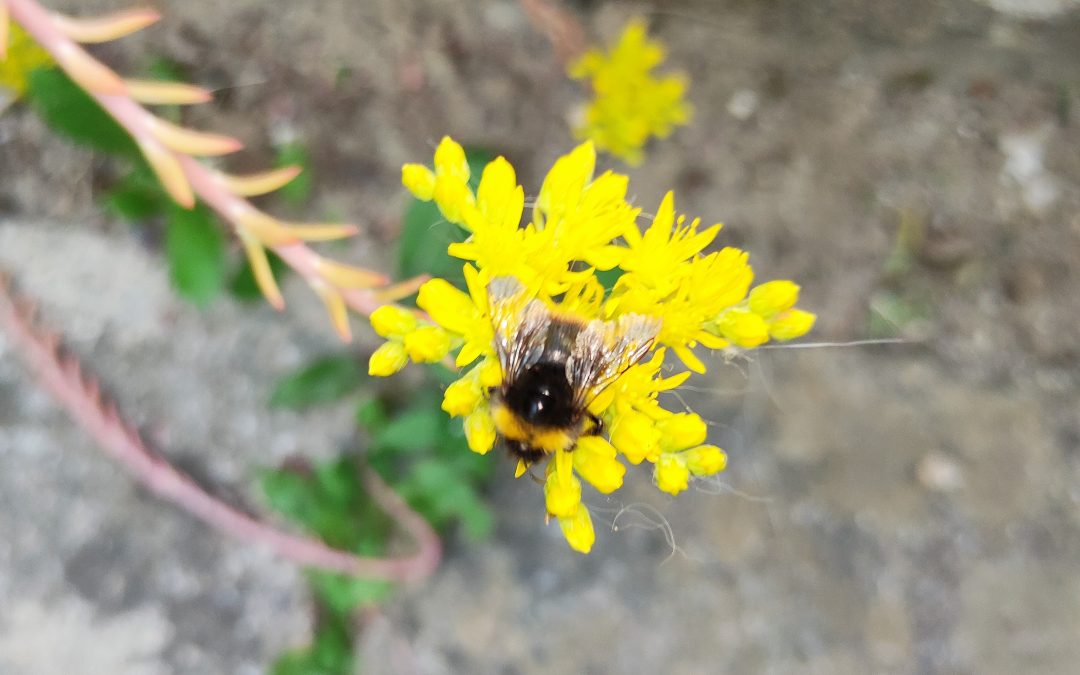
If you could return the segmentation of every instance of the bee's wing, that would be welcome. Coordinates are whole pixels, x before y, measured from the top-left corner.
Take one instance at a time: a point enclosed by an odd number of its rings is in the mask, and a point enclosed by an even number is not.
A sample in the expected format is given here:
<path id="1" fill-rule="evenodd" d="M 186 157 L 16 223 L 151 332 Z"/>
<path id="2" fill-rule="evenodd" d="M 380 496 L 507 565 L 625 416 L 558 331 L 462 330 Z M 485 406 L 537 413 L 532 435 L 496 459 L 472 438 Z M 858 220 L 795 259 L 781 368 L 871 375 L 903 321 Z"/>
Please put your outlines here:
<path id="1" fill-rule="evenodd" d="M 495 348 L 503 371 L 504 384 L 510 385 L 521 372 L 539 360 L 544 350 L 546 328 L 550 323 L 550 312 L 542 302 L 531 298 L 522 284 L 513 277 L 506 276 L 493 279 L 488 286 L 489 313 L 493 324 Z"/>
<path id="2" fill-rule="evenodd" d="M 579 334 L 567 363 L 567 373 L 577 406 L 584 407 L 591 399 L 612 382 L 627 369 L 638 362 L 647 354 L 660 330 L 662 322 L 659 318 L 627 313 L 614 321 L 593 320 L 586 325 Z"/>

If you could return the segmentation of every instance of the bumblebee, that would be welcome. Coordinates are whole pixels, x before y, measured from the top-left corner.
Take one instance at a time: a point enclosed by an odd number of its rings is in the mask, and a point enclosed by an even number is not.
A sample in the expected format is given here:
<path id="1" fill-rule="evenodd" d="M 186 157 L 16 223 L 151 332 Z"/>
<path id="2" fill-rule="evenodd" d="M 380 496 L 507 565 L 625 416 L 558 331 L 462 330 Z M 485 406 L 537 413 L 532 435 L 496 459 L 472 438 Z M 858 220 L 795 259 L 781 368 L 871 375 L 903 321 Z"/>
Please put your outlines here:
<path id="1" fill-rule="evenodd" d="M 491 390 L 492 410 L 496 431 L 507 449 L 525 468 L 560 450 L 571 451 L 581 435 L 600 434 L 603 430 L 601 420 L 588 412 L 589 405 L 596 396 L 648 353 L 661 327 L 660 319 L 636 314 L 624 315 L 613 321 L 583 320 L 571 314 L 561 312 L 530 296 L 520 282 L 512 277 L 497 277 L 488 285 L 489 311 L 493 323 L 495 348 L 503 373 L 501 385 Z"/>

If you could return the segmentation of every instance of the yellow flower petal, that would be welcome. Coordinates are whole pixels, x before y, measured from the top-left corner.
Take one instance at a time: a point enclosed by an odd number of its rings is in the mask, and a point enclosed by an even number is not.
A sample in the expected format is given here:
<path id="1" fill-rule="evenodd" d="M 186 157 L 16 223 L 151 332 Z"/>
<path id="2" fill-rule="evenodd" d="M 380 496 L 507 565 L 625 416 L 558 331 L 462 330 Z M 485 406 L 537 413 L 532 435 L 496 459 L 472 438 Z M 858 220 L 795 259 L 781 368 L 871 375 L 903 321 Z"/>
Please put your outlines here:
<path id="1" fill-rule="evenodd" d="M 400 342 L 391 341 L 383 344 L 373 353 L 369 360 L 368 375 L 386 377 L 394 374 L 401 370 L 408 362 L 408 357 L 403 346 Z"/>
<path id="2" fill-rule="evenodd" d="M 559 518 L 560 527 L 567 542 L 573 550 L 586 554 L 590 552 L 595 540 L 595 533 L 589 512 L 583 505 L 579 505 L 573 514 Z"/>

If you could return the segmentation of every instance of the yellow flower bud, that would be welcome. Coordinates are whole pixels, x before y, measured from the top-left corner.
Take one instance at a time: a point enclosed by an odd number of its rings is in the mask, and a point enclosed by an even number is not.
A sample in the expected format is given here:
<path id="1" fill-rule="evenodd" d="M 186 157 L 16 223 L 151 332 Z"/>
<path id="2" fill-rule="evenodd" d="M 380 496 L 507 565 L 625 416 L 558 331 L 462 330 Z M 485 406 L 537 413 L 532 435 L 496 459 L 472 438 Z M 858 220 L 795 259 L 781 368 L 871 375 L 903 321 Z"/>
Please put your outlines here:
<path id="1" fill-rule="evenodd" d="M 394 305 L 383 305 L 370 314 L 369 320 L 375 332 L 382 337 L 401 336 L 414 329 L 417 324 L 417 318 L 413 313 L 401 307 Z"/>
<path id="2" fill-rule="evenodd" d="M 656 424 L 662 435 L 661 445 L 665 449 L 675 449 L 679 450 L 700 444 L 707 438 L 707 428 L 701 417 L 694 413 L 679 413 L 661 420 Z"/>
<path id="3" fill-rule="evenodd" d="M 463 147 L 448 136 L 444 136 L 436 149 L 434 156 L 435 169 L 438 174 L 454 178 L 460 183 L 466 183 L 470 176 L 470 170 Z"/>
<path id="4" fill-rule="evenodd" d="M 766 319 L 770 318 L 777 314 L 793 307 L 797 301 L 800 289 L 798 285 L 788 280 L 776 280 L 759 285 L 750 291 L 748 300 L 750 311 Z"/>
<path id="5" fill-rule="evenodd" d="M 659 489 L 672 495 L 677 495 L 688 487 L 690 473 L 685 460 L 680 454 L 672 453 L 662 453 L 657 461 L 654 473 L 654 482 Z"/>
<path id="6" fill-rule="evenodd" d="M 400 342 L 390 341 L 381 345 L 370 357 L 368 371 L 371 376 L 387 377 L 400 371 L 409 362 L 403 346 Z"/>
<path id="7" fill-rule="evenodd" d="M 628 411 L 616 417 L 613 423 L 610 436 L 612 444 L 633 464 L 638 464 L 658 450 L 661 433 L 652 420 L 643 414 L 633 411 Z"/>
<path id="8" fill-rule="evenodd" d="M 545 482 L 544 493 L 547 510 L 552 516 L 561 517 L 573 516 L 581 501 L 581 481 L 571 473 L 567 479 L 561 479 L 559 471 L 550 471 Z"/>
<path id="9" fill-rule="evenodd" d="M 422 201 L 431 201 L 434 195 L 436 178 L 434 173 L 428 168 L 419 164 L 405 164 L 402 168 L 402 183 L 416 198 Z"/>
<path id="10" fill-rule="evenodd" d="M 736 345 L 745 348 L 752 348 L 767 342 L 769 338 L 769 328 L 764 319 L 757 314 L 742 309 L 733 309 L 725 312 L 717 319 L 717 326 L 724 338 Z"/>
<path id="11" fill-rule="evenodd" d="M 494 422 L 486 406 L 474 411 L 466 417 L 464 425 L 468 446 L 473 452 L 483 455 L 490 451 L 494 446 L 496 438 L 496 432 Z"/>
<path id="12" fill-rule="evenodd" d="M 446 331 L 436 326 L 424 326 L 408 333 L 404 337 L 404 348 L 410 359 L 418 363 L 436 363 L 446 356 L 450 348 L 450 337 Z"/>
<path id="13" fill-rule="evenodd" d="M 772 337 L 779 341 L 791 340 L 802 336 L 811 330 L 816 320 L 815 314 L 798 309 L 792 309 L 777 316 L 769 325 L 769 332 Z"/>
<path id="14" fill-rule="evenodd" d="M 616 450 L 609 442 L 598 436 L 586 436 L 579 439 L 577 445 L 572 453 L 574 468 L 582 477 L 600 492 L 604 494 L 610 494 L 622 486 L 626 469 L 616 458 Z"/>
<path id="15" fill-rule="evenodd" d="M 560 527 L 567 542 L 573 550 L 585 554 L 589 553 L 595 541 L 595 534 L 589 511 L 580 503 L 572 515 L 559 518 Z"/>
<path id="16" fill-rule="evenodd" d="M 723 450 L 715 446 L 709 445 L 703 445 L 680 453 L 685 460 L 687 467 L 691 473 L 697 476 L 709 476 L 725 470 L 727 462 L 727 457 Z"/>
<path id="17" fill-rule="evenodd" d="M 464 224 L 467 213 L 475 206 L 475 199 L 473 194 L 466 183 L 440 173 L 436 178 L 433 196 L 441 212 L 448 221 L 457 224 Z"/>
<path id="18" fill-rule="evenodd" d="M 478 385 L 476 376 L 472 372 L 450 384 L 445 391 L 441 408 L 453 417 L 464 416 L 473 412 L 483 399 L 482 393 Z"/>

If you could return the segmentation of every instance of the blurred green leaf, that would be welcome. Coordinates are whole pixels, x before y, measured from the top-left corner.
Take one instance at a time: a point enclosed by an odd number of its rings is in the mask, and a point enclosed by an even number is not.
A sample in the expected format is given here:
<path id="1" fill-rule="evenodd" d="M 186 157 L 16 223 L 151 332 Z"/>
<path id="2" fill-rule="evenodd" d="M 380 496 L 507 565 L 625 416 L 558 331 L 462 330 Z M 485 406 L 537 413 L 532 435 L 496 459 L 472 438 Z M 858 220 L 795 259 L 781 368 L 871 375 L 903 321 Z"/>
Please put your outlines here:
<path id="1" fill-rule="evenodd" d="M 321 572 L 313 572 L 310 576 L 310 581 L 317 598 L 335 612 L 345 614 L 358 607 L 376 603 L 386 598 L 393 589 L 393 584 L 384 581 L 361 579 L 351 576 Z"/>
<path id="2" fill-rule="evenodd" d="M 363 401 L 358 405 L 355 416 L 357 424 L 372 432 L 378 432 L 388 421 L 388 415 L 385 404 L 378 397 Z"/>
<path id="3" fill-rule="evenodd" d="M 52 129 L 80 143 L 105 152 L 135 158 L 140 157 L 136 144 L 122 127 L 83 90 L 74 83 L 64 72 L 57 68 L 37 69 L 30 73 L 27 96 L 33 106 Z"/>
<path id="4" fill-rule="evenodd" d="M 491 514 L 467 479 L 453 465 L 437 460 L 424 460 L 416 464 L 405 480 L 397 483 L 400 493 L 418 511 L 437 527 L 444 527 L 456 519 L 461 521 L 468 535 L 476 539 L 487 534 L 492 524 Z"/>
<path id="5" fill-rule="evenodd" d="M 306 205 L 309 201 L 312 193 L 313 181 L 310 158 L 307 148 L 299 142 L 295 141 L 278 146 L 275 163 L 277 167 L 296 165 L 302 169 L 301 173 L 277 192 L 284 201 L 291 206 L 298 207 Z"/>
<path id="6" fill-rule="evenodd" d="M 269 400 L 270 406 L 294 409 L 303 409 L 317 404 L 333 402 L 357 390 L 367 379 L 366 371 L 355 358 L 345 354 L 321 357 L 294 373 L 279 380 Z"/>
<path id="7" fill-rule="evenodd" d="M 468 233 L 458 226 L 447 222 L 442 216 L 434 202 L 425 202 L 411 198 L 405 211 L 399 243 L 399 276 L 406 278 L 426 273 L 443 278 L 460 287 L 464 287 L 463 267 L 464 261 L 450 257 L 447 253 L 447 248 L 451 243 L 463 241 L 468 237 Z M 478 185 L 484 166 L 493 158 L 486 151 L 466 149 L 466 155 L 471 171 L 470 185 L 475 190 Z"/>
<path id="8" fill-rule="evenodd" d="M 344 616 L 332 615 L 321 621 L 312 644 L 307 648 L 285 652 L 275 662 L 271 668 L 270 675 L 353 675 L 356 671 L 355 658 L 353 654 L 348 618 Z"/>
<path id="9" fill-rule="evenodd" d="M 223 236 L 212 212 L 202 204 L 198 204 L 189 211 L 171 203 L 168 210 L 168 228 L 166 236 L 166 253 L 170 268 L 170 275 L 174 286 L 181 295 L 200 307 L 204 307 L 218 295 L 224 286 L 226 261 L 225 245 Z"/>
<path id="10" fill-rule="evenodd" d="M 124 176 L 103 195 L 102 202 L 108 211 L 121 218 L 132 221 L 139 221 L 162 215 L 171 203 L 154 176 L 147 167 L 138 167 Z"/>
<path id="11" fill-rule="evenodd" d="M 391 450 L 409 452 L 416 452 L 429 449 L 437 443 L 444 429 L 442 418 L 446 416 L 438 408 L 428 407 L 426 408 L 413 408 L 395 416 L 375 435 L 374 443 L 380 451 Z"/>
<path id="12" fill-rule="evenodd" d="M 245 256 L 242 261 L 229 284 L 229 290 L 236 299 L 246 302 L 250 302 L 264 299 L 257 283 L 249 259 Z M 286 263 L 271 250 L 267 249 L 266 253 L 273 276 L 280 282 L 284 275 L 288 273 L 290 269 Z"/>

